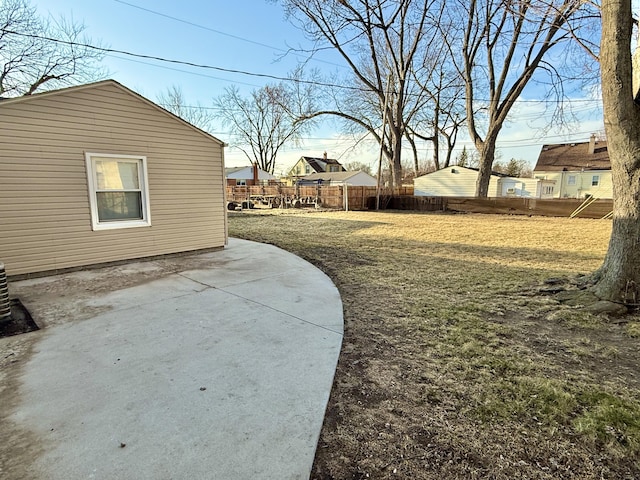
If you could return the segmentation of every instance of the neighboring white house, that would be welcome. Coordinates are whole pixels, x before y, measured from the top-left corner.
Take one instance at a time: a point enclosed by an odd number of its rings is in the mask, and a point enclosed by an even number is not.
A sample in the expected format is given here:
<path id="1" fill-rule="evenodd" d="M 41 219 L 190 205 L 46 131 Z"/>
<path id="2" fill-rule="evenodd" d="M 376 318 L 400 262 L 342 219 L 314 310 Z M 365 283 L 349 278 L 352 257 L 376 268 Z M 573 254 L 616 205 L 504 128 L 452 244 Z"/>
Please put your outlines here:
<path id="1" fill-rule="evenodd" d="M 423 175 L 414 179 L 414 196 L 422 196 L 465 197 L 475 197 L 478 173 L 477 169 L 458 166 L 452 166 Z M 535 198 L 552 198 L 553 194 L 555 181 L 530 178 L 516 178 L 497 173 L 493 173 L 490 178 L 488 193 L 488 197 L 512 197 Z"/>
<path id="2" fill-rule="evenodd" d="M 238 167 L 231 167 L 225 168 L 225 178 L 226 176 L 228 186 L 240 186 L 262 184 L 266 184 L 270 181 L 276 181 L 277 178 L 268 172 L 261 169 L 254 165 Z"/>
<path id="3" fill-rule="evenodd" d="M 554 198 L 554 193 L 556 181 L 543 179 L 528 178 L 503 177 L 498 179 L 498 196 L 505 197 L 517 197 L 528 198 L 549 199 Z"/>
<path id="4" fill-rule="evenodd" d="M 311 174 L 303 177 L 299 180 L 299 184 L 311 184 L 309 183 L 328 185 L 332 186 L 337 185 L 362 186 L 377 186 L 377 179 L 374 177 L 362 171 L 344 171 L 340 172 L 328 172 Z"/>
<path id="5" fill-rule="evenodd" d="M 548 180 L 555 180 L 557 185 L 554 191 L 554 198 L 583 198 L 590 196 L 598 198 L 609 199 L 613 198 L 611 171 L 611 166 L 608 154 L 606 141 L 596 141 L 595 135 L 592 135 L 589 142 L 562 144 L 543 145 L 536 165 L 533 172 L 536 178 Z"/>

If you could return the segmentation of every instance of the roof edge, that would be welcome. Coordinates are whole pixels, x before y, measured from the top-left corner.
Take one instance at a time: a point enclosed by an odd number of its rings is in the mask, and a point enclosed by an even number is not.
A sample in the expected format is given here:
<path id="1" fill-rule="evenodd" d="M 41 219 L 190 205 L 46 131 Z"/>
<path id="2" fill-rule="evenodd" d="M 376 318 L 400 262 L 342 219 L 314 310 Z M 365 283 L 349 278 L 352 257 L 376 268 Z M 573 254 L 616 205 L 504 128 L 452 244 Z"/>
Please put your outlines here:
<path id="1" fill-rule="evenodd" d="M 0 102 L 0 108 L 5 105 L 26 102 L 35 99 L 88 89 L 95 88 L 107 85 L 112 85 L 137 98 L 150 106 L 163 113 L 170 116 L 178 121 L 219 144 L 223 147 L 229 146 L 228 144 L 214 136 L 192 124 L 138 93 L 127 87 L 115 80 L 111 79 L 107 79 L 99 81 L 85 84 L 71 86 L 59 89 L 22 96 L 3 99 Z"/>

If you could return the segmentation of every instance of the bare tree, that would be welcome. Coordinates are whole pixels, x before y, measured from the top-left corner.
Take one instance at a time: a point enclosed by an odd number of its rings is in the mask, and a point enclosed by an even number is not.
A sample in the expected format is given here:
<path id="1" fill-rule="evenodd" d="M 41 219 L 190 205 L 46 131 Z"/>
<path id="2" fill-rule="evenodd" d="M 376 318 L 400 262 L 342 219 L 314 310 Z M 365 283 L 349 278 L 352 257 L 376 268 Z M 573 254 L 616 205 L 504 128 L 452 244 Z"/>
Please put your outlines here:
<path id="1" fill-rule="evenodd" d="M 291 82 L 268 85 L 251 92 L 249 96 L 243 96 L 235 85 L 227 88 L 224 94 L 216 99 L 215 103 L 230 133 L 238 139 L 231 143 L 241 150 L 252 163 L 257 162 L 260 168 L 270 173 L 274 172 L 277 155 L 283 146 L 289 142 L 298 143 L 302 134 L 314 127 L 313 121 L 301 122 L 297 120 L 307 115 L 313 108 L 313 98 L 308 84 L 297 81 L 300 71 L 296 71 Z"/>
<path id="2" fill-rule="evenodd" d="M 198 102 L 194 105 L 188 104 L 180 87 L 176 85 L 173 85 L 165 91 L 161 93 L 157 96 L 157 103 L 167 110 L 193 125 L 205 131 L 210 131 L 212 127 L 215 117 L 211 108 L 205 107 Z"/>
<path id="3" fill-rule="evenodd" d="M 82 46 L 91 42 L 83 34 L 85 28 L 83 24 L 61 18 L 57 20 L 39 17 L 35 8 L 26 0 L 1 0 L 0 5 L 0 95 L 9 97 L 32 94 L 45 89 L 52 89 L 95 80 L 105 75 L 99 64 L 104 55 L 98 50 Z"/>
<path id="4" fill-rule="evenodd" d="M 498 161 L 494 162 L 493 171 L 498 172 L 512 177 L 529 178 L 533 178 L 533 172 L 529 164 L 526 160 L 520 159 L 511 158 L 507 163 L 503 163 Z"/>
<path id="5" fill-rule="evenodd" d="M 368 0 L 349 1 L 345 0 L 280 0 L 290 18 L 297 24 L 319 48 L 330 48 L 339 54 L 345 62 L 352 76 L 343 83 L 351 87 L 342 96 L 329 92 L 326 96 L 335 100 L 334 107 L 315 111 L 311 116 L 326 115 L 337 116 L 366 132 L 377 141 L 390 163 L 394 185 L 400 185 L 402 178 L 402 163 L 401 158 L 402 142 L 406 135 L 407 126 L 423 104 L 424 94 L 414 80 L 421 75 L 423 50 L 436 31 L 429 17 L 432 9 L 442 5 L 433 0 L 404 0 L 390 1 Z M 387 119 L 387 127 L 383 136 L 381 132 L 382 117 Z M 439 16 L 434 11 L 433 17 Z"/>
<path id="6" fill-rule="evenodd" d="M 370 165 L 364 162 L 360 161 L 351 161 L 343 165 L 346 171 L 361 171 L 366 173 L 370 175 L 372 174 L 372 170 Z"/>
<path id="7" fill-rule="evenodd" d="M 632 14 L 631 0 L 602 0 L 602 33 L 600 51 L 602 90 L 607 144 L 612 170 L 614 202 L 612 233 L 604 263 L 594 276 L 596 294 L 600 298 L 638 308 L 640 301 L 640 206 L 640 106 L 637 101 L 637 86 L 633 86 L 631 47 L 634 18 Z"/>
<path id="8" fill-rule="evenodd" d="M 592 3 L 581 0 L 459 0 L 457 12 L 462 12 L 462 36 L 459 43 L 450 43 L 452 55 L 457 59 L 456 51 L 463 51 L 459 67 L 465 83 L 467 122 L 469 134 L 480 156 L 479 172 L 476 189 L 477 197 L 486 197 L 493 163 L 498 136 L 514 104 L 535 75 L 546 75 L 547 94 L 554 92 L 559 106 L 563 97 L 562 72 L 554 65 L 565 62 L 559 59 L 547 60 L 552 49 L 562 43 L 565 47 L 564 55 L 568 53 L 566 49 L 579 34 L 581 24 L 595 21 L 597 14 Z"/>
<path id="9" fill-rule="evenodd" d="M 428 69 L 429 75 L 424 78 L 415 78 L 424 93 L 424 105 L 419 108 L 414 116 L 411 124 L 407 126 L 407 137 L 414 152 L 415 169 L 417 173 L 419 169 L 416 147 L 412 136 L 424 141 L 431 142 L 433 146 L 433 162 L 436 170 L 449 166 L 456 143 L 458 134 L 466 122 L 464 100 L 464 84 L 458 72 L 453 68 L 448 58 L 448 53 L 443 47 L 439 49 L 429 49 L 428 57 L 432 67 Z M 441 139 L 445 142 L 444 148 L 446 152 L 443 163 L 441 159 Z"/>

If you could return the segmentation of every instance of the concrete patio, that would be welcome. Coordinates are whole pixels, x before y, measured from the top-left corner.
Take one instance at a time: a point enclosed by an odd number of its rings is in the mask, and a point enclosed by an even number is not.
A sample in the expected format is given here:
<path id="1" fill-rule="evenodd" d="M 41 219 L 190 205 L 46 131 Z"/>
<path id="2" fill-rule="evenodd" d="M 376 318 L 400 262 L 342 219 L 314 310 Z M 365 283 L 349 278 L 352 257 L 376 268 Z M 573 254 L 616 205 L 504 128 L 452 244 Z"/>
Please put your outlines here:
<path id="1" fill-rule="evenodd" d="M 0 383 L 0 420 L 4 438 L 0 466 L 0 477 L 10 479 L 308 479 L 342 341 L 343 324 L 342 305 L 338 291 L 327 276 L 307 262 L 273 246 L 232 239 L 224 251 L 153 260 L 9 283 L 11 295 L 19 297 L 42 329 L 32 333 L 0 339 Z"/>

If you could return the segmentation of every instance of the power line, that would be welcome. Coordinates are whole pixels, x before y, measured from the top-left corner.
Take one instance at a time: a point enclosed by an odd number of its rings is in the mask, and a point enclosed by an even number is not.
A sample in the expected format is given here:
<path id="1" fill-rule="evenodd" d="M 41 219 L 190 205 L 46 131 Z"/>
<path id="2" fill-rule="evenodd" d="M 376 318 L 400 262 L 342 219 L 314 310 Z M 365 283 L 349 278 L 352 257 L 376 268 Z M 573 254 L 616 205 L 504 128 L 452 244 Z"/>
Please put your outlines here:
<path id="1" fill-rule="evenodd" d="M 172 20 L 181 23 L 201 29 L 232 38 L 245 42 L 282 52 L 287 54 L 287 51 L 274 46 L 255 41 L 218 30 L 186 20 L 137 5 L 121 0 L 113 0 L 116 2 L 136 9 Z"/>
<path id="2" fill-rule="evenodd" d="M 288 82 L 292 82 L 321 87 L 325 87 L 362 92 L 370 92 L 369 89 L 349 85 L 328 83 L 312 80 L 286 77 L 275 75 L 228 68 L 205 64 L 201 64 L 182 60 L 170 59 L 153 55 L 141 54 L 131 52 L 123 50 L 101 47 L 85 43 L 69 41 L 46 36 L 13 31 L 3 28 L 1 33 L 11 34 L 23 37 L 49 41 L 73 47 L 81 47 L 109 54 L 118 54 L 123 55 L 166 63 L 188 66 L 208 70 L 213 70 L 228 73 Z M 520 103 L 561 103 L 561 101 L 517 100 Z M 592 103 L 601 101 L 594 99 L 572 99 L 571 102 L 577 102 Z M 488 100 L 477 99 L 478 102 L 488 102 Z"/>
<path id="3" fill-rule="evenodd" d="M 228 33 L 199 24 L 154 10 L 150 9 L 122 0 L 113 0 L 116 2 L 155 15 L 194 27 L 221 35 L 248 43 L 270 49 L 286 54 L 291 53 L 293 50 L 287 50 L 260 42 L 236 35 Z M 327 64 L 343 68 L 346 66 L 335 63 L 315 58 L 313 58 L 313 61 Z M 299 58 L 303 57 L 293 51 L 295 56 Z"/>
<path id="4" fill-rule="evenodd" d="M 117 54 L 150 60 L 155 60 L 161 62 L 175 64 L 210 70 L 220 71 L 222 72 L 281 81 L 288 81 L 305 84 L 359 91 L 366 91 L 365 89 L 343 85 L 319 82 L 314 80 L 298 79 L 269 74 L 253 72 L 216 66 L 212 65 L 202 64 L 182 60 L 170 59 L 153 55 L 141 54 L 131 52 L 123 50 L 101 47 L 85 43 L 69 41 L 46 36 L 13 31 L 3 28 L 1 33 L 11 34 L 27 38 L 50 41 L 56 43 L 73 47 L 81 47 L 109 54 Z"/>
<path id="5" fill-rule="evenodd" d="M 229 79 L 192 71 L 157 64 L 120 56 L 113 54 L 105 54 L 107 56 L 121 60 L 150 66 L 167 70 L 174 71 L 190 75 L 228 82 L 233 82 Z M 262 86 L 257 84 L 233 80 L 234 84 L 244 85 L 259 88 Z M 208 107 L 196 106 L 192 108 L 210 108 Z"/>

